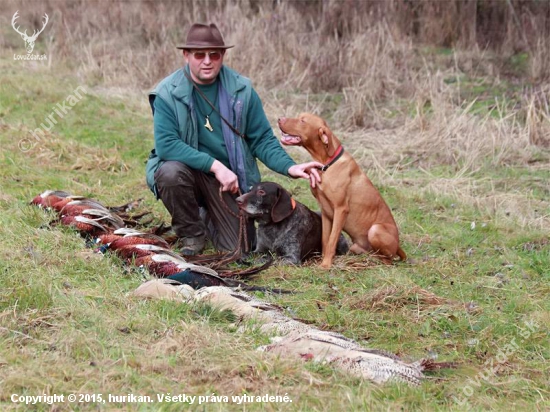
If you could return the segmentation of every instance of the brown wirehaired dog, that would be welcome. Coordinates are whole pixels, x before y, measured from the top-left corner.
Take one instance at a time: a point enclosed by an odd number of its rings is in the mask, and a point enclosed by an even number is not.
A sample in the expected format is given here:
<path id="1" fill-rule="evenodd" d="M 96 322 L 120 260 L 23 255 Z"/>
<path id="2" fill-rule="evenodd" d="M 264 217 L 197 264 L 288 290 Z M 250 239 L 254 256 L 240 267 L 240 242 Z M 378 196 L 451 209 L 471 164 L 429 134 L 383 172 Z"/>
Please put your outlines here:
<path id="1" fill-rule="evenodd" d="M 308 258 L 321 253 L 322 249 L 322 222 L 320 216 L 299 202 L 294 200 L 289 192 L 277 183 L 271 182 L 262 182 L 253 186 L 249 192 L 235 199 L 239 208 L 258 223 L 256 253 L 274 252 L 280 256 L 284 262 L 297 265 Z M 348 250 L 348 244 L 343 235 L 339 235 L 336 250 L 336 254 L 345 254 Z"/>
<path id="2" fill-rule="evenodd" d="M 340 233 L 343 229 L 350 237 L 353 243 L 349 250 L 355 253 L 372 253 L 386 264 L 390 264 L 397 255 L 402 260 L 406 260 L 406 255 L 399 245 L 399 236 L 397 226 L 390 210 L 378 191 L 350 154 L 344 150 L 339 140 L 332 132 L 322 118 L 309 113 L 303 113 L 297 118 L 279 118 L 278 123 L 282 133 L 281 142 L 285 145 L 296 145 L 304 147 L 315 160 L 325 165 L 322 169 L 322 182 L 312 191 L 322 210 L 322 237 L 323 259 L 320 267 L 327 268 L 331 267 Z"/>

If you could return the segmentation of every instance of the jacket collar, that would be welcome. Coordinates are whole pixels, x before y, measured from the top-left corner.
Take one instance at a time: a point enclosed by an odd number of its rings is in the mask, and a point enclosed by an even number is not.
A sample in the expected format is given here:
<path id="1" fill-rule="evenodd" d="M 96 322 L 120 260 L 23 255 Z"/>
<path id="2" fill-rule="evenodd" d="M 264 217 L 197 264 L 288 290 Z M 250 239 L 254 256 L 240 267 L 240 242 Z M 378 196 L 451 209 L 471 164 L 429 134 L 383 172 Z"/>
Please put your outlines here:
<path id="1" fill-rule="evenodd" d="M 172 80 L 171 85 L 173 89 L 172 93 L 175 98 L 179 100 L 186 101 L 190 99 L 192 94 L 193 88 L 190 82 L 185 78 L 184 71 L 186 71 L 189 75 L 189 68 L 187 64 L 185 67 L 181 69 L 176 72 L 176 76 L 174 76 Z"/>

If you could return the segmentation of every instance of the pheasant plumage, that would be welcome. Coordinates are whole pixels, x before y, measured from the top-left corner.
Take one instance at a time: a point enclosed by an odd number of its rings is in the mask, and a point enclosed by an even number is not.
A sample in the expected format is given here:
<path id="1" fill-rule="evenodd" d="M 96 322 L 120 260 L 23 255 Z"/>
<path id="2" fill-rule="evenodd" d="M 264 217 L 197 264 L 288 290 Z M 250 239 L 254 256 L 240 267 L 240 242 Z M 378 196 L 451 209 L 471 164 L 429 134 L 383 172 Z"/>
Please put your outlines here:
<path id="1" fill-rule="evenodd" d="M 87 234 L 91 236 L 96 236 L 102 233 L 107 232 L 107 228 L 94 220 L 84 216 L 64 216 L 60 218 L 61 223 L 65 225 L 74 227 L 82 233 Z"/>
<path id="2" fill-rule="evenodd" d="M 158 236 L 150 234 L 141 234 L 137 235 L 127 235 L 119 238 L 113 241 L 109 245 L 109 250 L 116 250 L 121 247 L 126 245 L 149 244 L 159 246 L 168 249 L 170 248 L 170 245 L 162 238 Z"/>
<path id="3" fill-rule="evenodd" d="M 30 203 L 45 208 L 50 208 L 53 204 L 58 202 L 66 198 L 72 196 L 68 192 L 62 191 L 48 190 L 37 196 Z"/>

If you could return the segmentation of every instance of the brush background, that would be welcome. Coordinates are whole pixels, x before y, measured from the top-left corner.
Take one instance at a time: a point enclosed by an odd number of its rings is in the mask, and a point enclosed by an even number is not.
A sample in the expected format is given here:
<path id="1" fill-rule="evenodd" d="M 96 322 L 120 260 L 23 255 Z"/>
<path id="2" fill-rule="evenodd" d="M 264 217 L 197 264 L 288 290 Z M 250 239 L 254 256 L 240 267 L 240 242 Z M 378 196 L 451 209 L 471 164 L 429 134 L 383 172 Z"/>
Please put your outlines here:
<path id="1" fill-rule="evenodd" d="M 548 348 L 550 257 L 550 3 L 546 1 L 393 1 L 208 1 L 162 2 L 52 1 L 1 1 L 0 6 L 0 141 L 1 145 L 0 202 L 0 404 L 5 411 L 19 407 L 10 401 L 11 394 L 73 393 L 152 394 L 290 394 L 293 404 L 249 404 L 248 410 L 467 410 L 452 400 L 472 391 L 467 404 L 475 410 L 548 410 Z M 64 189 L 114 205 L 144 197 L 143 208 L 152 211 L 156 222 L 169 222 L 169 216 L 144 185 L 144 161 L 153 145 L 151 116 L 146 94 L 157 82 L 183 64 L 177 44 L 183 42 L 189 26 L 195 22 L 216 22 L 230 45 L 225 62 L 252 79 L 276 132 L 276 118 L 309 111 L 322 115 L 379 189 L 394 213 L 410 263 L 383 268 L 365 258 L 341 257 L 328 273 L 315 267 L 272 267 L 256 283 L 303 291 L 291 296 L 266 296 L 319 326 L 340 332 L 370 347 L 392 351 L 412 360 L 429 356 L 461 363 L 459 369 L 432 375 L 419 389 L 393 385 L 381 387 L 339 374 L 328 366 L 294 362 L 258 354 L 254 349 L 269 339 L 256 332 L 237 333 L 232 315 L 211 308 L 138 301 L 126 296 L 144 277 L 113 257 L 99 258 L 72 229 L 47 226 L 53 216 L 26 204 L 45 189 Z M 21 152 L 19 144 L 80 84 L 90 92 L 29 151 Z M 40 27 L 44 12 L 50 19 L 33 52 L 49 56 L 46 62 L 13 61 L 13 54 L 25 54 L 24 43 L 10 25 L 16 9 L 19 13 L 18 24 L 29 32 Z M 265 179 L 280 182 L 302 202 L 316 209 L 306 182 L 287 179 L 265 170 Z M 514 338 L 519 348 L 483 380 L 478 376 Z M 53 410 L 98 409 L 95 404 L 59 404 Z M 147 410 L 147 405 L 99 405 L 100 409 Z M 519 335 L 526 320 L 539 325 L 527 339 Z M 297 161 L 309 160 L 302 148 L 287 149 Z M 182 404 L 153 404 L 152 409 L 181 410 Z M 243 409 L 236 405 L 207 405 L 206 410 Z M 36 410 L 52 410 L 43 403 Z"/>

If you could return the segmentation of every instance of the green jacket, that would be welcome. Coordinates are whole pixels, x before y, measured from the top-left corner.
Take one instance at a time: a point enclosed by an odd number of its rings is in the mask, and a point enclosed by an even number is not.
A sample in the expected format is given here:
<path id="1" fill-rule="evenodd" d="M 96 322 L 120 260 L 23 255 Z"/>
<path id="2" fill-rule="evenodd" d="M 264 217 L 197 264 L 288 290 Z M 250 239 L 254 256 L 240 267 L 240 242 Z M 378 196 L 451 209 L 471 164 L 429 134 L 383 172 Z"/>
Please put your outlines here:
<path id="1" fill-rule="evenodd" d="M 267 119 L 259 98 L 252 86 L 250 80 L 223 65 L 219 75 L 220 85 L 223 90 L 224 101 L 220 101 L 220 109 L 225 118 L 238 130 L 247 136 L 244 140 L 230 131 L 224 124 L 224 140 L 219 144 L 225 144 L 228 154 L 227 159 L 217 159 L 233 170 L 239 177 L 239 182 L 242 193 L 247 192 L 252 185 L 259 182 L 261 178 L 256 159 L 260 160 L 269 168 L 284 175 L 288 175 L 288 169 L 295 163 L 279 144 Z M 176 71 L 159 83 L 148 97 L 153 111 L 154 119 L 155 149 L 151 152 L 146 168 L 146 177 L 148 186 L 156 194 L 154 175 L 163 162 L 171 160 L 179 161 L 193 168 L 208 173 L 214 160 L 209 154 L 198 151 L 198 125 L 194 110 L 193 87 L 182 71 L 189 71 L 188 67 Z"/>

